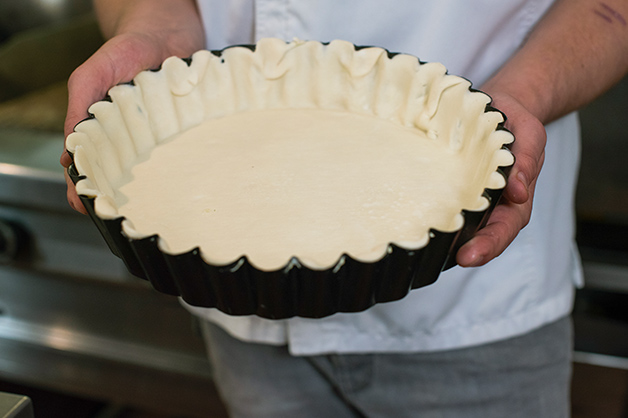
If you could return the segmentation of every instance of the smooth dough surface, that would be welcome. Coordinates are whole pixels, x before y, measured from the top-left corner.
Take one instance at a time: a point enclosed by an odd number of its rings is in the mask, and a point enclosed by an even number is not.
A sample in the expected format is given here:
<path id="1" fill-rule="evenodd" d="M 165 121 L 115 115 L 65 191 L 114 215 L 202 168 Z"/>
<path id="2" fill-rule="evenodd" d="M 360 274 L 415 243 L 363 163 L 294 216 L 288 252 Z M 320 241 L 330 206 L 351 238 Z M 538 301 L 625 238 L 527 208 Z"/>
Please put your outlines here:
<path id="1" fill-rule="evenodd" d="M 462 226 L 460 208 L 466 206 L 477 206 L 486 178 L 462 162 L 463 156 L 426 137 L 422 132 L 377 118 L 347 112 L 315 109 L 281 109 L 243 112 L 207 121 L 180 134 L 138 158 L 137 164 L 114 186 L 119 213 L 127 218 L 127 229 L 140 235 L 159 233 L 163 249 L 176 253 L 200 246 L 204 258 L 210 263 L 227 264 L 244 255 L 259 268 L 270 270 L 283 267 L 293 255 L 309 267 L 321 268 L 333 265 L 344 252 L 364 261 L 374 261 L 382 256 L 388 243 L 393 242 L 408 248 L 418 248 L 427 243 L 429 227 L 449 231 Z"/>

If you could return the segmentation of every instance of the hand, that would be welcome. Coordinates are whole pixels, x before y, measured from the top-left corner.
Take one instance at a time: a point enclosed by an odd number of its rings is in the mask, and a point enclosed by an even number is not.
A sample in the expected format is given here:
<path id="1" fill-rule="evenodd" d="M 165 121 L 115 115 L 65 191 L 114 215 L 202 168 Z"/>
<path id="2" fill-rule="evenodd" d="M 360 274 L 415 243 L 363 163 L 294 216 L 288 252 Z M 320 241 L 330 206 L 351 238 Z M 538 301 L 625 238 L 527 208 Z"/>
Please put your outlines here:
<path id="1" fill-rule="evenodd" d="M 502 199 L 491 215 L 486 226 L 476 233 L 472 239 L 460 248 L 457 254 L 457 263 L 464 267 L 482 266 L 502 253 L 514 239 L 522 228 L 526 226 L 530 219 L 532 209 L 534 192 L 536 181 L 544 161 L 546 138 L 545 130 L 543 124 L 520 103 L 514 98 L 507 94 L 486 90 L 492 97 L 494 106 L 506 114 L 508 119 L 504 125 L 515 135 L 515 141 L 511 149 L 515 157 L 516 161 L 510 173 Z"/>
<path id="2" fill-rule="evenodd" d="M 88 109 L 91 104 L 104 98 L 109 88 L 121 83 L 130 81 L 139 71 L 158 67 L 164 59 L 172 55 L 178 55 L 182 57 L 190 56 L 196 49 L 192 47 L 172 45 L 172 42 L 166 43 L 160 38 L 138 33 L 128 33 L 114 37 L 107 42 L 84 63 L 73 72 L 68 82 L 69 101 L 65 124 L 65 136 L 69 135 L 73 130 L 76 124 L 88 116 Z M 60 161 L 62 166 L 66 168 L 67 198 L 71 207 L 85 215 L 86 211 L 76 192 L 74 185 L 67 173 L 67 169 L 71 162 L 71 157 L 64 149 Z M 164 47 L 167 43 L 170 47 Z"/>

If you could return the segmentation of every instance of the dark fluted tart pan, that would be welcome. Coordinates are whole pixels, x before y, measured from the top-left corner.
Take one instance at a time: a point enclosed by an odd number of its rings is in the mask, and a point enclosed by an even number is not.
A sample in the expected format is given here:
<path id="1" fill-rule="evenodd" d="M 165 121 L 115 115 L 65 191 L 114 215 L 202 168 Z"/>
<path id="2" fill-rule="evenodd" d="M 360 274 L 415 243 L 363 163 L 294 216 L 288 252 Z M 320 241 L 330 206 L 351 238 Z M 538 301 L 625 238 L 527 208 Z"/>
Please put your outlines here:
<path id="1" fill-rule="evenodd" d="M 168 253 L 160 250 L 158 234 L 140 239 L 130 238 L 123 232 L 124 217 L 102 218 L 95 209 L 95 196 L 79 195 L 84 206 L 113 253 L 123 260 L 129 271 L 135 276 L 148 280 L 157 291 L 180 297 L 192 306 L 213 307 L 232 315 L 255 315 L 266 318 L 277 319 L 295 317 L 320 318 L 340 312 L 361 312 L 378 303 L 389 302 L 404 298 L 410 291 L 434 283 L 442 271 L 454 266 L 457 250 L 484 226 L 502 194 L 502 188 L 485 188 L 483 196 L 489 201 L 488 207 L 478 211 L 463 210 L 464 226 L 455 232 L 430 231 L 428 244 L 419 249 L 406 249 L 391 243 L 382 258 L 373 262 L 359 261 L 346 254 L 342 255 L 334 265 L 324 269 L 309 268 L 294 257 L 281 268 L 271 271 L 262 270 L 256 267 L 244 256 L 226 265 L 212 265 L 205 261 L 198 247 L 183 253 Z M 75 184 L 85 178 L 85 174 L 78 171 L 73 163 L 67 171 Z M 497 171 L 506 179 L 511 165 L 499 166 Z M 484 112 L 500 112 L 488 105 Z M 497 125 L 496 130 L 505 130 L 502 122 Z M 223 51 L 211 51 L 215 55 L 220 57 Z M 502 149 L 508 149 L 509 144 L 504 144 Z M 246 46 L 254 51 L 256 46 Z M 190 66 L 191 58 L 186 61 Z"/>

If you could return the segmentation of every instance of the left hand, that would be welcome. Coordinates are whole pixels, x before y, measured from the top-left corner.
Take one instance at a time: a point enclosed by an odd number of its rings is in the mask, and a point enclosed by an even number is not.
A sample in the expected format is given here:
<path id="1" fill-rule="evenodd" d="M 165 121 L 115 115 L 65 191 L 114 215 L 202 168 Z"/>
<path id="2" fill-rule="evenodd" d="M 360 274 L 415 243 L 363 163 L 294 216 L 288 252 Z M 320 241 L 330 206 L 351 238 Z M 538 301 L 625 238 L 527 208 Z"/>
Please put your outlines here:
<path id="1" fill-rule="evenodd" d="M 507 117 L 505 127 L 511 131 L 516 138 L 511 149 L 516 160 L 508 178 L 508 182 L 501 200 L 492 213 L 486 226 L 477 232 L 471 240 L 461 247 L 457 254 L 457 261 L 460 266 L 467 267 L 481 266 L 498 256 L 505 250 L 529 221 L 531 215 L 535 185 L 543 164 L 545 155 L 546 133 L 543 124 L 516 99 L 508 94 L 488 89 L 484 89 L 493 99 L 493 106 L 502 111 Z"/>

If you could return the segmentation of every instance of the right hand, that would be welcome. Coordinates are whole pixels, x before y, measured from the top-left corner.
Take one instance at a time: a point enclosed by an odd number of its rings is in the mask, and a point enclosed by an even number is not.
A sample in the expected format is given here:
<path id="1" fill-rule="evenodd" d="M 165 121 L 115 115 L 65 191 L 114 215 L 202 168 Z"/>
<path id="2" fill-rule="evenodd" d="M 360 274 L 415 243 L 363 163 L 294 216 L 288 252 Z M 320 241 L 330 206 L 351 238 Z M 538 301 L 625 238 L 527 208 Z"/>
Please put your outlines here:
<path id="1" fill-rule="evenodd" d="M 159 37 L 155 37 L 142 33 L 126 33 L 112 38 L 71 74 L 68 83 L 68 106 L 64 129 L 65 137 L 72 133 L 76 124 L 88 117 L 88 109 L 93 103 L 103 99 L 110 88 L 118 84 L 131 81 L 138 73 L 144 70 L 158 68 L 165 58 L 174 55 L 182 57 L 190 57 L 198 48 L 190 47 L 186 42 L 179 46 L 164 42 Z M 65 148 L 60 159 L 61 165 L 66 169 L 65 174 L 67 186 L 67 199 L 72 208 L 83 214 L 87 213 L 76 192 L 75 186 L 69 177 L 67 170 L 72 161 Z"/>

